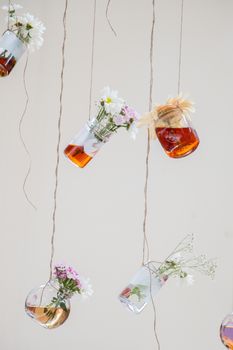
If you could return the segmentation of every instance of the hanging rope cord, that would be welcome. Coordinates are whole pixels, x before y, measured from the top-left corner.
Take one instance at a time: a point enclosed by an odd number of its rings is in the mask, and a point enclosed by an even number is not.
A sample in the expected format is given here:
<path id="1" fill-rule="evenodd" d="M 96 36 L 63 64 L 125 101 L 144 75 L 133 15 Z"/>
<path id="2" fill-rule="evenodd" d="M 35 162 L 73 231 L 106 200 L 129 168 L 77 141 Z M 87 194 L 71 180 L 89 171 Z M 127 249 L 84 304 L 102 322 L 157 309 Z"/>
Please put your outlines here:
<path id="1" fill-rule="evenodd" d="M 92 37 L 91 54 L 91 67 L 90 82 L 89 99 L 89 111 L 88 109 L 89 121 L 91 118 L 91 106 L 92 100 L 93 84 L 93 80 L 94 62 L 95 42 L 95 38 L 96 20 L 96 0 L 94 0 L 93 13 L 93 20 L 92 33 Z"/>
<path id="2" fill-rule="evenodd" d="M 29 101 L 29 96 L 26 81 L 26 75 L 28 64 L 29 57 L 29 53 L 27 51 L 27 56 L 23 73 L 23 80 L 24 88 L 26 96 L 26 100 L 24 109 L 20 119 L 18 128 L 19 132 L 20 139 L 28 158 L 28 168 L 23 184 L 23 192 L 25 196 L 26 199 L 31 206 L 34 210 L 38 210 L 37 209 L 35 205 L 30 198 L 26 190 L 26 187 L 27 181 L 31 172 L 32 162 L 32 160 L 31 155 L 22 135 L 22 127 L 24 120 L 25 116 L 27 112 Z"/>
<path id="3" fill-rule="evenodd" d="M 54 200 L 54 204 L 52 218 L 53 228 L 52 226 L 51 246 L 50 269 L 50 279 L 52 278 L 53 270 L 53 263 L 55 248 L 56 221 L 57 203 L 58 180 L 59 167 L 60 161 L 60 154 L 61 132 L 61 126 L 63 111 L 63 102 L 64 80 L 65 57 L 65 51 L 67 32 L 66 26 L 67 12 L 68 4 L 68 0 L 65 0 L 65 6 L 63 16 L 63 31 L 64 31 L 62 47 L 62 63 L 60 79 L 61 83 L 59 100 L 60 106 L 58 122 L 58 135 L 56 151 L 56 156 L 55 179 L 55 185 L 53 198 Z"/>
<path id="4" fill-rule="evenodd" d="M 111 0 L 108 0 L 106 7 L 106 11 L 105 12 L 106 18 L 111 30 L 116 37 L 117 35 L 117 34 L 114 28 L 113 27 L 108 15 L 109 11 L 109 7 L 110 7 Z"/>
<path id="5" fill-rule="evenodd" d="M 28 157 L 28 169 L 23 182 L 23 187 L 22 185 L 24 195 L 26 199 L 31 206 L 34 210 L 38 210 L 37 209 L 35 205 L 30 198 L 26 190 L 26 184 L 30 174 L 31 173 L 32 161 L 31 155 L 22 135 L 22 127 L 24 120 L 25 116 L 27 112 L 29 101 L 29 96 L 26 81 L 26 76 L 28 65 L 29 55 L 27 51 L 27 56 L 23 72 L 23 81 L 24 89 L 26 97 L 25 106 L 20 119 L 18 127 L 19 135 L 21 142 Z M 7 30 L 10 30 L 10 12 L 13 8 L 14 12 L 15 10 L 14 4 L 10 1 L 12 0 L 8 0 L 8 7 L 7 26 Z"/>
<path id="6" fill-rule="evenodd" d="M 177 87 L 178 95 L 180 94 L 181 80 L 181 75 L 182 57 L 182 53 L 183 35 L 183 24 L 184 6 L 184 0 L 181 0 L 181 6 L 180 27 L 180 31 L 179 48 L 179 53 L 178 70 L 178 85 Z"/>
<path id="7" fill-rule="evenodd" d="M 150 144 L 150 138 L 149 131 L 148 129 L 147 140 L 146 160 L 145 162 L 146 168 L 146 172 L 144 190 L 144 208 L 143 231 L 143 250 L 142 265 L 147 267 L 149 272 L 150 280 L 150 296 L 153 308 L 154 319 L 153 322 L 153 328 L 156 342 L 158 350 L 160 350 L 160 343 L 157 332 L 157 319 L 155 303 L 153 299 L 152 288 L 152 271 L 149 264 L 145 264 L 149 262 L 150 254 L 149 244 L 147 234 L 148 209 L 148 190 L 149 168 Z M 153 64 L 154 52 L 154 42 L 155 20 L 155 0 L 152 0 L 152 23 L 150 37 L 150 71 L 149 94 L 149 112 L 152 108 L 152 100 L 154 80 L 154 68 Z"/>

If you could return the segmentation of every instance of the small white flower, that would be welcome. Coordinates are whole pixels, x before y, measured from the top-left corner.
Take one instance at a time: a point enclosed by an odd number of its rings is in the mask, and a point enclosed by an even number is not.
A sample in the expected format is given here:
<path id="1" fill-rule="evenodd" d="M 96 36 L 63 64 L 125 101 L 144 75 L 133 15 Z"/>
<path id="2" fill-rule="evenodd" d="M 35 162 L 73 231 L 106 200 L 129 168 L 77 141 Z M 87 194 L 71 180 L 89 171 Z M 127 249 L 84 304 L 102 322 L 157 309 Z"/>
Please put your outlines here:
<path id="1" fill-rule="evenodd" d="M 23 24 L 22 25 L 22 26 L 19 33 L 20 35 L 26 42 L 30 51 L 35 51 L 35 49 L 39 49 L 43 44 L 44 40 L 43 35 L 46 29 L 42 22 L 29 13 L 28 13 L 23 16 L 17 17 L 17 21 Z"/>
<path id="2" fill-rule="evenodd" d="M 138 129 L 135 122 L 133 122 L 129 128 L 129 130 L 128 130 L 132 139 L 135 140 L 138 133 Z"/>
<path id="3" fill-rule="evenodd" d="M 35 51 L 35 49 L 39 49 L 43 44 L 44 40 L 43 38 L 43 34 L 46 29 L 42 22 L 30 14 L 28 13 L 22 16 L 16 16 L 15 14 L 9 18 L 9 21 L 10 29 L 14 31 L 21 41 L 25 43 L 31 52 Z"/>
<path id="4" fill-rule="evenodd" d="M 83 298 L 85 298 L 90 297 L 93 293 L 92 285 L 90 284 L 90 280 L 91 279 L 87 278 L 80 277 L 81 287 L 81 294 Z"/>
<path id="5" fill-rule="evenodd" d="M 186 280 L 188 285 L 193 285 L 194 283 L 194 279 L 193 275 L 189 274 L 188 274 L 185 279 Z"/>
<path id="6" fill-rule="evenodd" d="M 118 97 L 118 91 L 114 90 L 111 90 L 110 87 L 105 87 L 102 91 L 102 95 L 101 100 L 104 102 L 104 106 L 106 113 L 113 115 L 112 116 L 116 115 L 120 113 L 124 105 L 124 102 L 122 98 Z"/>

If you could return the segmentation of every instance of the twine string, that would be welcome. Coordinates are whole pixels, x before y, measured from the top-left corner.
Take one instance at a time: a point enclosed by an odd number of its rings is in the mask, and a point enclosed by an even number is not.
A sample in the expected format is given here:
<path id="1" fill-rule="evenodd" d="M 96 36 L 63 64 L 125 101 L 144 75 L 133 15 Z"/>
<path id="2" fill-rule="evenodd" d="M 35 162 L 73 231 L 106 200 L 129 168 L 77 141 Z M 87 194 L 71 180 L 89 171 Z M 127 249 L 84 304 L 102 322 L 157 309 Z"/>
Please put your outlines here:
<path id="1" fill-rule="evenodd" d="M 31 206 L 34 210 L 38 210 L 37 209 L 35 205 L 30 198 L 26 190 L 26 187 L 27 181 L 31 172 L 32 163 L 32 159 L 28 148 L 24 140 L 22 133 L 22 127 L 24 120 L 25 116 L 27 112 L 29 101 L 29 95 L 26 82 L 26 74 L 28 66 L 29 54 L 27 51 L 27 56 L 23 72 L 23 81 L 24 89 L 26 97 L 26 100 L 24 109 L 20 119 L 18 128 L 20 139 L 28 158 L 28 169 L 22 186 L 24 195 L 26 199 Z"/>
<path id="2" fill-rule="evenodd" d="M 65 51 L 67 32 L 66 26 L 67 12 L 68 4 L 68 0 L 65 0 L 65 6 L 63 16 L 63 27 L 64 35 L 63 33 L 62 52 L 62 63 L 60 79 L 61 84 L 60 87 L 60 91 L 59 102 L 60 106 L 58 122 L 58 135 L 56 151 L 56 155 L 55 178 L 55 182 L 54 193 L 53 198 L 54 202 L 52 218 L 53 228 L 52 226 L 51 246 L 50 269 L 50 279 L 52 278 L 53 270 L 53 263 L 55 248 L 55 243 L 56 223 L 57 201 L 58 181 L 60 158 L 60 154 L 61 132 L 61 126 L 63 111 L 63 102 L 64 80 L 65 57 Z"/>
<path id="3" fill-rule="evenodd" d="M 108 22 L 110 28 L 114 35 L 117 36 L 117 34 L 115 30 L 112 25 L 108 15 L 109 11 L 109 7 L 110 7 L 111 0 L 108 0 L 106 7 L 106 11 L 105 12 L 106 18 Z"/>
<path id="4" fill-rule="evenodd" d="M 142 264 L 144 265 L 149 259 L 149 245 L 147 235 L 147 231 L 148 209 L 148 188 L 149 170 L 149 166 L 150 144 L 150 139 L 149 130 L 148 128 L 147 139 L 146 162 L 146 173 L 144 189 L 144 208 L 143 231 L 143 257 Z M 149 94 L 149 111 L 151 111 L 152 107 L 152 97 L 153 93 L 154 77 L 153 79 L 154 71 L 153 63 L 154 43 L 154 39 L 155 17 L 155 0 L 152 0 L 153 11 L 152 18 L 152 22 L 150 38 L 150 71 Z"/>
<path id="5" fill-rule="evenodd" d="M 155 303 L 153 298 L 152 289 L 152 272 L 150 268 L 151 267 L 148 267 L 150 275 L 150 296 L 152 304 L 154 317 L 153 323 L 153 327 L 155 338 L 157 344 L 158 350 L 160 350 L 160 343 L 157 331 L 157 315 Z"/>
<path id="6" fill-rule="evenodd" d="M 148 263 L 150 257 L 150 252 L 148 239 L 147 234 L 148 209 L 148 190 L 149 168 L 150 144 L 150 137 L 149 130 L 148 128 L 147 139 L 146 162 L 145 161 L 146 167 L 146 172 L 144 190 L 144 208 L 143 231 L 143 255 L 142 264 L 147 267 L 150 275 L 150 296 L 153 308 L 154 319 L 153 322 L 153 328 L 156 342 L 158 350 L 160 350 L 160 345 L 159 338 L 157 332 L 157 317 L 155 303 L 153 299 L 152 288 L 152 272 L 148 264 L 146 266 L 146 261 Z M 154 84 L 154 68 L 153 64 L 154 52 L 154 42 L 155 20 L 155 0 L 152 0 L 152 21 L 150 37 L 150 71 L 149 94 L 149 112 L 152 108 L 152 99 Z"/>
<path id="7" fill-rule="evenodd" d="M 93 82 L 93 78 L 94 64 L 94 60 L 95 42 L 95 38 L 96 20 L 96 0 L 94 0 L 93 15 L 93 19 L 92 36 L 92 40 L 91 57 L 91 65 L 90 82 L 89 99 L 89 109 L 88 113 L 89 117 L 89 121 L 91 118 L 91 106 L 92 100 Z"/>
<path id="8" fill-rule="evenodd" d="M 178 95 L 180 94 L 181 80 L 181 75 L 182 57 L 182 52 L 183 34 L 183 23 L 184 5 L 184 0 L 181 0 L 181 4 L 180 19 L 180 31 L 179 48 L 179 53 L 178 70 Z"/>

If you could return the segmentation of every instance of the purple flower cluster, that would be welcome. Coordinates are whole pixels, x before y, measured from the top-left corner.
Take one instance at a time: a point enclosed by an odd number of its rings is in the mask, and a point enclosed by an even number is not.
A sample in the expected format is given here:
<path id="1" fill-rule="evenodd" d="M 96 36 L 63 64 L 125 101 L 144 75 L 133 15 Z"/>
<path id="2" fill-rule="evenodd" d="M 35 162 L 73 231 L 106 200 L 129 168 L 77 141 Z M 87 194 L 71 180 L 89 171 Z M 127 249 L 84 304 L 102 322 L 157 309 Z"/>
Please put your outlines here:
<path id="1" fill-rule="evenodd" d="M 54 274 L 53 272 L 54 277 L 61 281 L 66 281 L 64 280 L 70 279 L 74 281 L 79 288 L 81 288 L 80 278 L 78 273 L 70 266 L 67 266 L 63 264 L 56 264 L 54 268 Z"/>
<path id="2" fill-rule="evenodd" d="M 132 108 L 126 105 L 122 108 L 122 109 L 120 114 L 114 116 L 114 121 L 117 126 L 120 126 L 126 124 L 128 125 L 128 127 L 133 123 L 139 120 L 139 114 Z"/>

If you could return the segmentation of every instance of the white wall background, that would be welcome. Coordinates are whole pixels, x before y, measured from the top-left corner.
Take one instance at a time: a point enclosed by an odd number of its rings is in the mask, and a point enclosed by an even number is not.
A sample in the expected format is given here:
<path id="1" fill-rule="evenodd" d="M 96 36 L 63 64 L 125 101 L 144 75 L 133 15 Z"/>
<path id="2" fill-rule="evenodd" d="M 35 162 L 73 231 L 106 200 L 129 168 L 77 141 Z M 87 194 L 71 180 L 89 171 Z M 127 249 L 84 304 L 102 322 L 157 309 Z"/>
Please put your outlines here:
<path id="1" fill-rule="evenodd" d="M 47 29 L 43 49 L 31 55 L 27 75 L 30 103 L 23 127 L 23 135 L 33 157 L 32 171 L 26 188 L 39 210 L 33 211 L 23 196 L 22 185 L 29 162 L 19 139 L 18 124 L 25 102 L 22 75 L 26 56 L 17 65 L 9 77 L 0 80 L 1 98 L 0 136 L 1 168 L 0 194 L 1 228 L 0 348 L 5 350 L 74 349 L 154 349 L 153 320 L 152 308 L 148 306 L 139 317 L 126 311 L 117 300 L 118 294 L 141 263 L 142 246 L 143 192 L 145 171 L 146 131 L 142 130 L 134 143 L 123 130 L 114 137 L 85 169 L 74 168 L 62 156 L 59 172 L 56 248 L 55 261 L 65 260 L 75 266 L 83 274 L 91 278 L 95 291 L 94 296 L 84 304 L 74 297 L 70 317 L 63 327 L 53 331 L 48 331 L 36 325 L 24 314 L 24 301 L 28 291 L 47 280 L 49 270 L 50 240 L 52 228 L 52 215 L 59 101 L 62 31 L 63 0 L 41 1 L 21 0 L 25 10 L 34 14 L 45 22 Z M 163 259 L 184 235 L 191 232 L 196 234 L 197 251 L 219 259 L 219 267 L 215 281 L 197 275 L 194 287 L 178 288 L 175 281 L 169 281 L 156 300 L 159 335 L 162 349 L 207 349 L 218 350 L 223 347 L 219 339 L 219 326 L 224 316 L 232 310 L 232 249 L 233 241 L 232 204 L 232 147 L 233 112 L 232 108 L 233 54 L 232 45 L 233 27 L 232 23 L 233 5 L 232 0 L 185 0 L 182 78 L 182 91 L 189 94 L 196 103 L 195 125 L 201 140 L 200 148 L 192 156 L 179 160 L 169 159 L 157 142 L 152 143 L 149 188 L 149 236 L 152 258 Z M 119 37 L 114 37 L 105 20 L 105 0 L 98 0 L 93 96 L 95 100 L 105 84 L 117 88 L 125 99 L 140 112 L 148 111 L 149 71 L 149 39 L 151 23 L 151 0 L 112 0 L 110 16 Z M 68 15 L 68 35 L 66 55 L 64 104 L 61 146 L 62 150 L 87 119 L 90 71 L 92 16 L 93 1 L 70 0 Z M 156 2 L 155 77 L 154 102 L 164 103 L 168 95 L 176 95 L 177 84 L 180 0 L 160 0 Z M 1 31 L 5 30 L 4 15 L 1 11 Z"/>

